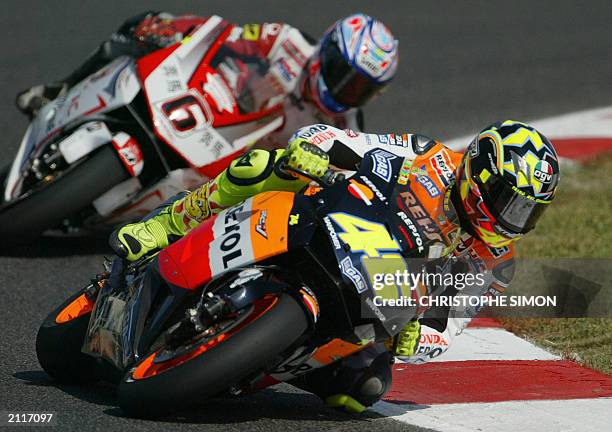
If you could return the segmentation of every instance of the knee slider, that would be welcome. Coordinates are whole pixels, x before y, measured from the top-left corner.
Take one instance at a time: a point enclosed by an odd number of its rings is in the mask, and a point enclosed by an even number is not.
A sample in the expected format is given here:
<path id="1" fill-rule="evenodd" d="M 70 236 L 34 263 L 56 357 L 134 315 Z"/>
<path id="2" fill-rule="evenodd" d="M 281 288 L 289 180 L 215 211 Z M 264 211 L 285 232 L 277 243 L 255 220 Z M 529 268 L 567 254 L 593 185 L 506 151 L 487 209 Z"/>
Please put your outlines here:
<path id="1" fill-rule="evenodd" d="M 392 377 L 390 365 L 391 363 L 391 356 L 386 351 L 377 356 L 368 367 L 362 369 L 350 371 L 354 376 L 354 380 L 349 393 L 350 395 L 365 406 L 371 406 L 382 398 L 390 389 L 392 382 Z"/>

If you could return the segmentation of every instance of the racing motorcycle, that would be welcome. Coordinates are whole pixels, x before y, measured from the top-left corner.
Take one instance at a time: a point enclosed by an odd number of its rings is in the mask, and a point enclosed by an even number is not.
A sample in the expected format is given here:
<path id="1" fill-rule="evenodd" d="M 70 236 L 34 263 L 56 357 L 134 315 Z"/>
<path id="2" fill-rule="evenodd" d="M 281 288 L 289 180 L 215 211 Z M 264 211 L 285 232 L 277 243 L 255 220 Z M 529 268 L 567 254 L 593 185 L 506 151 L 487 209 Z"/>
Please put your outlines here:
<path id="1" fill-rule="evenodd" d="M 228 45 L 233 26 L 214 15 L 187 39 L 172 46 L 155 51 L 137 60 L 127 57 L 118 58 L 43 107 L 28 128 L 14 161 L 0 172 L 0 234 L 5 241 L 25 241 L 47 231 L 57 234 L 67 234 L 139 218 L 179 191 L 192 188 L 221 172 L 232 159 L 258 140 L 281 126 L 283 122 L 281 105 L 283 97 L 262 77 L 266 67 L 263 59 L 252 60 L 234 53 Z"/>
<path id="2" fill-rule="evenodd" d="M 373 273 L 400 268 L 415 259 L 426 257 L 428 241 L 420 226 L 407 217 L 402 188 L 396 181 L 403 161 L 379 148 L 366 155 L 358 172 L 349 179 L 325 175 L 316 193 L 267 192 L 255 196 L 208 219 L 184 237 L 159 252 L 129 264 L 117 259 L 90 283 L 49 314 L 39 330 L 36 343 L 38 359 L 45 372 L 58 380 L 83 382 L 102 379 L 118 383 L 118 405 L 131 416 L 158 416 L 217 395 L 248 393 L 279 382 L 288 382 L 301 375 L 337 362 L 375 343 L 397 335 L 402 327 L 420 312 L 417 299 L 423 295 L 438 295 L 437 288 L 384 287 L 386 299 L 405 295 L 415 300 L 414 305 L 401 307 L 382 305 L 375 299 L 382 294 L 373 288 Z"/>

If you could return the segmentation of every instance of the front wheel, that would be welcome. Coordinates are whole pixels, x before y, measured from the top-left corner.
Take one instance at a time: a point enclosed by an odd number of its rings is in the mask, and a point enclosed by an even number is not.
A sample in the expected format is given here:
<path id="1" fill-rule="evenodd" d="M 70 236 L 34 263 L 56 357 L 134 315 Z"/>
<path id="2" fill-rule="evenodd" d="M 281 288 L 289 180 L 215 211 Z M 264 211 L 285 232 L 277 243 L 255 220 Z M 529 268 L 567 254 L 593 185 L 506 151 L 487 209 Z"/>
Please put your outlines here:
<path id="1" fill-rule="evenodd" d="M 96 362 L 94 358 L 82 353 L 81 350 L 94 302 L 88 299 L 82 291 L 72 296 L 61 305 L 49 314 L 39 329 L 36 340 L 36 351 L 39 363 L 48 374 L 59 382 L 72 383 L 81 383 L 95 380 L 95 368 Z"/>
<path id="2" fill-rule="evenodd" d="M 101 195 L 130 176 L 111 145 L 105 145 L 90 155 L 86 159 L 62 173 L 45 185 L 36 190 L 27 192 L 16 200 L 0 204 L 0 236 L 5 244 L 17 245 L 26 243 L 33 240 L 45 230 L 57 227 L 66 218 L 74 215 L 85 208 Z"/>
<path id="3" fill-rule="evenodd" d="M 215 334 L 177 355 L 169 355 L 167 351 L 159 350 L 145 358 L 126 374 L 118 388 L 118 400 L 120 407 L 130 415 L 140 417 L 158 416 L 201 401 L 217 394 L 252 374 L 270 366 L 273 361 L 306 331 L 308 324 L 305 313 L 294 298 L 286 294 L 278 296 L 267 296 L 257 301 L 242 322 L 226 331 Z"/>

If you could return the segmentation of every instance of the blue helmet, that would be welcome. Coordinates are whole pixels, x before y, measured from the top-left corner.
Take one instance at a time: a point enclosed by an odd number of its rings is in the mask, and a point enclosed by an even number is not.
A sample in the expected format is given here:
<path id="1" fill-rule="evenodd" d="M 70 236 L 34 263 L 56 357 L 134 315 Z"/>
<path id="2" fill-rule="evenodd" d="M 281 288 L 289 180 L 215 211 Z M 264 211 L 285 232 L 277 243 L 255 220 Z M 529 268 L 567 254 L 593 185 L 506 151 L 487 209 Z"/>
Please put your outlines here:
<path id="1" fill-rule="evenodd" d="M 338 21 L 325 33 L 322 39 L 319 52 L 320 67 L 316 84 L 318 97 L 323 106 L 333 112 L 342 112 L 351 107 L 360 107 L 376 94 L 394 77 L 398 62 L 398 42 L 383 23 L 365 14 L 354 14 Z"/>

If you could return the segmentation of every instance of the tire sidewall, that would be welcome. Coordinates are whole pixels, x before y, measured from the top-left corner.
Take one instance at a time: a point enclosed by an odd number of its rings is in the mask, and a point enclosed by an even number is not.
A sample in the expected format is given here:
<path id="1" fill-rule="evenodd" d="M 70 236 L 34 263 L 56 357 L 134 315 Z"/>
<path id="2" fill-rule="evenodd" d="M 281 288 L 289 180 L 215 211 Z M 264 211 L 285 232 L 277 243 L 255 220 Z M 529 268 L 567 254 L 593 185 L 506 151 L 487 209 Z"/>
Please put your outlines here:
<path id="1" fill-rule="evenodd" d="M 84 292 L 79 291 L 64 302 L 48 315 L 40 327 L 36 339 L 36 350 L 38 361 L 47 374 L 61 382 L 86 382 L 95 380 L 95 369 L 96 359 L 80 352 L 88 325 L 91 313 L 85 314 L 64 323 L 58 323 L 54 321 L 60 312 Z"/>
<path id="2" fill-rule="evenodd" d="M 182 364 L 151 377 L 137 380 L 132 379 L 133 369 L 128 372 L 120 384 L 118 390 L 119 404 L 128 414 L 139 417 L 159 416 L 179 408 L 183 408 L 217 394 L 250 375 L 271 366 L 278 356 L 300 337 L 308 329 L 308 322 L 304 311 L 295 299 L 287 294 L 281 294 L 277 302 L 269 311 L 223 342 L 200 355 Z"/>
<path id="3" fill-rule="evenodd" d="M 58 226 L 63 219 L 74 215 L 89 205 L 101 195 L 130 176 L 120 160 L 115 149 L 109 144 L 103 146 L 84 157 L 81 161 L 70 167 L 47 185 L 24 195 L 12 201 L 1 204 L 0 211 L 0 236 L 10 243 L 23 243 L 32 240 L 45 230 Z"/>

